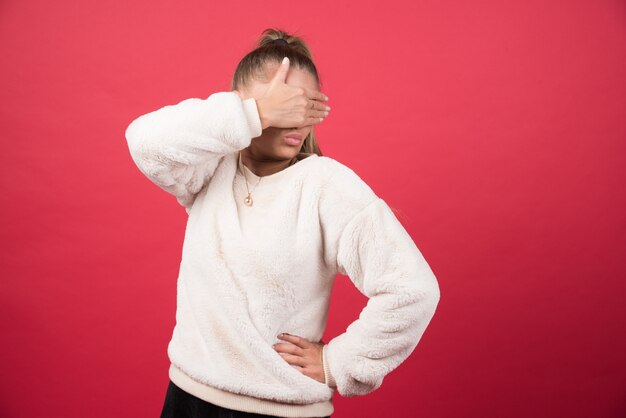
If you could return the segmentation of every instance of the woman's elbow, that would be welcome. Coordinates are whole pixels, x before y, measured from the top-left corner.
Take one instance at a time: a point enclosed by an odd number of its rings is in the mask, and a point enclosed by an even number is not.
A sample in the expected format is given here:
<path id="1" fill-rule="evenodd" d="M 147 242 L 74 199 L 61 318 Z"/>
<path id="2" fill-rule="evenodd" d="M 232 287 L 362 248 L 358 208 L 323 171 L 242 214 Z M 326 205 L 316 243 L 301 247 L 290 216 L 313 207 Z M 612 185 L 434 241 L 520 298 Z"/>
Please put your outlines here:
<path id="1" fill-rule="evenodd" d="M 416 277 L 413 281 L 413 285 L 410 292 L 410 298 L 414 303 L 415 309 L 419 312 L 418 316 L 421 317 L 425 316 L 432 317 L 438 305 L 441 294 L 438 280 L 430 269 L 424 270 L 423 269 L 416 273 Z"/>

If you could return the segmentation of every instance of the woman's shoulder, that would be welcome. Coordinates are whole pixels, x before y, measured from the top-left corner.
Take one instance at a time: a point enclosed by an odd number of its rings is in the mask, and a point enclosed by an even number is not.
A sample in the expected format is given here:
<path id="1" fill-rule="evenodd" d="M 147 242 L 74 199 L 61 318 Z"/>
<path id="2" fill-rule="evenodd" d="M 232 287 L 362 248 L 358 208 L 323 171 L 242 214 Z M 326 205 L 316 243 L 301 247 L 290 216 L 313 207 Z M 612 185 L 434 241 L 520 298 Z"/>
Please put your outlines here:
<path id="1" fill-rule="evenodd" d="M 370 203 L 378 197 L 374 191 L 356 171 L 347 165 L 331 157 L 325 156 L 318 156 L 316 163 L 321 179 L 320 187 L 321 187 L 320 199 L 331 205 L 348 205 L 358 207 L 363 207 Z"/>
<path id="2" fill-rule="evenodd" d="M 327 181 L 335 184 L 347 186 L 348 185 L 364 187 L 370 188 L 356 170 L 341 162 L 331 157 L 325 156 L 318 156 L 319 163 L 319 167 L 324 171 Z"/>
<path id="3" fill-rule="evenodd" d="M 344 173 L 352 170 L 348 167 L 339 161 L 331 157 L 323 155 L 319 155 L 314 153 L 308 153 L 300 152 L 297 157 L 299 161 L 310 158 L 309 162 L 310 161 L 315 160 L 315 169 L 318 170 L 322 173 L 324 178 L 332 177 L 334 175 L 338 173 Z"/>

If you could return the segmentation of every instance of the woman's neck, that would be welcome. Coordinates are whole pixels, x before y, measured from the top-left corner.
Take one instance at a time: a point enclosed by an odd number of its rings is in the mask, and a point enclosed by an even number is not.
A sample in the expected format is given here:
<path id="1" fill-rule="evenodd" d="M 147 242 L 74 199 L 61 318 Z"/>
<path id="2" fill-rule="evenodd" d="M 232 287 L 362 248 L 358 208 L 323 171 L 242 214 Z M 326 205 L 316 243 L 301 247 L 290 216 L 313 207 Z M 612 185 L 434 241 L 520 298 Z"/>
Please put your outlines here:
<path id="1" fill-rule="evenodd" d="M 260 177 L 267 176 L 278 172 L 297 162 L 297 157 L 283 160 L 269 159 L 262 157 L 252 156 L 248 149 L 243 149 L 241 152 L 242 163 L 256 175 Z"/>

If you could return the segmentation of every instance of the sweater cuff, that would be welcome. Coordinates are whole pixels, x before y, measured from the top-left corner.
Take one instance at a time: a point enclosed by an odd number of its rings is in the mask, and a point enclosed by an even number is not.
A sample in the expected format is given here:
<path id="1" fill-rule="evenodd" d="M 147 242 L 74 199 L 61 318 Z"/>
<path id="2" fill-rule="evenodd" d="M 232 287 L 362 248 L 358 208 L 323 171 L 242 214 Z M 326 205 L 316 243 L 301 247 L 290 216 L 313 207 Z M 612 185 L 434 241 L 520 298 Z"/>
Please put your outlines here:
<path id="1" fill-rule="evenodd" d="M 335 380 L 330 371 L 326 357 L 326 343 L 322 348 L 322 359 L 324 372 L 325 382 L 326 385 L 332 388 L 337 388 Z"/>
<path id="2" fill-rule="evenodd" d="M 256 99 L 252 98 L 249 98 L 242 101 L 244 112 L 246 116 L 252 138 L 256 138 L 262 134 L 262 126 L 261 122 L 260 117 L 256 103 Z"/>

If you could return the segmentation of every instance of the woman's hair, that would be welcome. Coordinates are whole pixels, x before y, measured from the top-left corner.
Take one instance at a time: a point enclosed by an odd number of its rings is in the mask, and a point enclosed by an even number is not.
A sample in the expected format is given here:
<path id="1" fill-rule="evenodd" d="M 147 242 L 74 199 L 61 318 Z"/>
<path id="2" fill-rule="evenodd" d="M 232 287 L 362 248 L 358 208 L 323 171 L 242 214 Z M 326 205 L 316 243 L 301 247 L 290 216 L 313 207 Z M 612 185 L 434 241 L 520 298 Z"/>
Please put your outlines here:
<path id="1" fill-rule="evenodd" d="M 231 91 L 241 88 L 251 79 L 259 79 L 264 76 L 266 64 L 273 62 L 280 64 L 285 56 L 289 58 L 290 68 L 295 67 L 308 72 L 313 75 L 319 88 L 321 84 L 311 52 L 305 42 L 299 37 L 275 28 L 269 28 L 264 30 L 257 42 L 256 48 L 243 57 L 236 69 L 231 82 Z M 319 154 L 321 157 L 322 153 L 316 140 L 313 126 L 310 132 L 305 139 L 301 149 L 302 152 Z M 278 38 L 287 42 L 274 43 Z"/>

